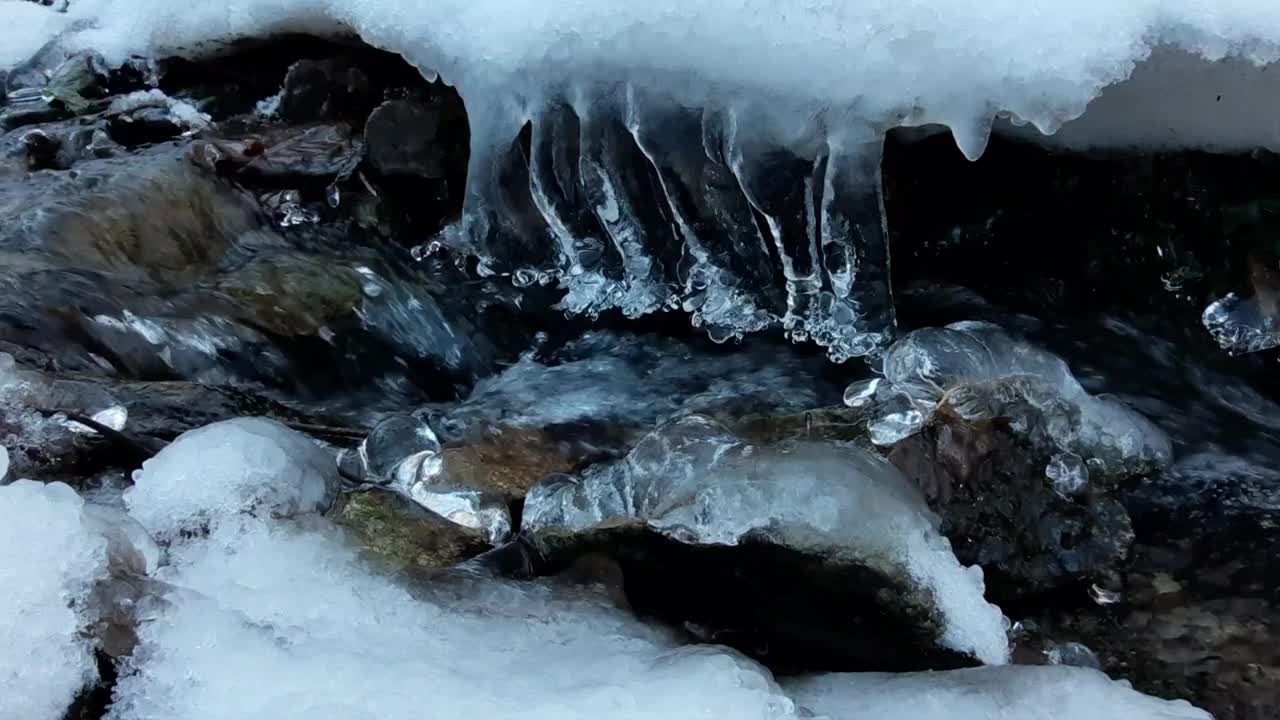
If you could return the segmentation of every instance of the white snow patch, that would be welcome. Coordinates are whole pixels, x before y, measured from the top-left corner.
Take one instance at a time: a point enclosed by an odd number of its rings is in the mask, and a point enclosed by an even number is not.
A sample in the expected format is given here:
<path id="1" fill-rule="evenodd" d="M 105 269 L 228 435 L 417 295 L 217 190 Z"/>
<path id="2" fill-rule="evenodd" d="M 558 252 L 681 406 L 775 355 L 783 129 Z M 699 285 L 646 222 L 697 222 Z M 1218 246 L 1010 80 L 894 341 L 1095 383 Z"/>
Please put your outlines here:
<path id="1" fill-rule="evenodd" d="M 78 633 L 87 620 L 79 614 L 95 580 L 106 573 L 107 542 L 86 526 L 82 516 L 83 502 L 69 486 L 59 483 L 44 485 L 26 479 L 0 487 L 0 548 L 5 548 L 0 563 L 0 704 L 0 720 L 59 720 L 79 689 L 98 679 L 89 640 Z"/>
<path id="2" fill-rule="evenodd" d="M 485 93 L 497 87 L 532 101 L 573 84 L 588 102 L 597 92 L 592 85 L 628 80 L 702 106 L 710 100 L 751 104 L 752 113 L 784 118 L 792 131 L 815 110 L 829 116 L 828 127 L 937 123 L 949 125 L 967 155 L 980 153 L 997 110 L 1049 132 L 1080 114 L 1102 88 L 1125 78 L 1160 45 L 1170 45 L 1211 61 L 1234 57 L 1259 65 L 1280 59 L 1280 14 L 1265 0 L 1090 0 L 1028 3 L 1006 0 L 975 3 L 962 0 L 866 0 L 835 2 L 816 0 L 676 0 L 526 3 L 519 0 L 362 0 L 199 0 L 177 4 L 161 0 L 76 0 L 64 16 L 14 0 L 0 2 L 8 30 L 0 34 L 0 65 L 13 65 L 64 26 L 85 21 L 73 44 L 94 47 L 116 61 L 131 53 L 199 53 L 232 39 L 286 30 L 327 34 L 350 28 L 374 45 L 401 53 L 431 76 L 434 70 L 459 86 L 469 106 L 510 115 L 490 122 L 517 130 L 526 111 L 515 98 Z"/>
<path id="3" fill-rule="evenodd" d="M 171 538 L 184 530 L 198 530 L 242 513 L 264 516 L 287 516 L 324 511 L 332 501 L 339 482 L 335 457 L 306 436 L 267 418 L 239 418 L 216 423 L 183 434 L 134 473 L 135 486 L 124 495 L 130 513 L 154 534 Z"/>
<path id="4" fill-rule="evenodd" d="M 422 589 L 419 597 L 369 571 L 333 529 L 317 520 L 309 528 L 241 516 L 237 522 L 220 524 L 208 537 L 175 547 L 161 578 L 182 588 L 168 594 L 164 608 L 141 629 L 142 644 L 120 682 L 110 720 L 327 720 L 418 720 L 424 716 L 522 720 L 735 718 L 745 720 L 794 717 L 792 705 L 762 667 L 718 648 L 679 648 L 667 635 L 592 597 L 573 596 L 540 584 L 511 584 L 479 577 L 461 578 L 463 593 L 444 585 Z"/>
<path id="5" fill-rule="evenodd" d="M 1004 666 L 929 673 L 883 674 L 831 674 L 785 681 L 784 686 L 798 704 L 829 720 L 1122 720 L 1212 720 L 1210 715 L 1184 701 L 1167 701 L 1138 693 L 1126 682 L 1114 681 L 1096 670 L 1063 666 Z"/>

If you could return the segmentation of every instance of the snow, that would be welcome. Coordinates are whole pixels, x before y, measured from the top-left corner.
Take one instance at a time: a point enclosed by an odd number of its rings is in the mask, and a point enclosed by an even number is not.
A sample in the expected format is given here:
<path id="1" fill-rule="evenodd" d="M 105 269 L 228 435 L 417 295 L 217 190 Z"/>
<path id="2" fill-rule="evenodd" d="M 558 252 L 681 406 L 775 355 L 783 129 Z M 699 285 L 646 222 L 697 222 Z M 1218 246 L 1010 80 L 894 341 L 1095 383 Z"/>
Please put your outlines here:
<path id="1" fill-rule="evenodd" d="M 45 485 L 21 479 L 0 489 L 0 548 L 5 548 L 0 559 L 0 617 L 5 618 L 0 627 L 0 720 L 59 720 L 77 692 L 97 677 L 90 644 L 78 631 L 88 622 L 75 607 L 84 603 L 95 579 L 106 573 L 107 543 L 84 524 L 81 512 L 83 503 L 72 488 L 60 483 Z"/>
<path id="2" fill-rule="evenodd" d="M 155 535 L 169 538 L 185 531 L 197 531 L 244 513 L 261 516 L 284 516 L 323 511 L 331 504 L 339 484 L 335 457 L 306 436 L 267 418 L 238 418 L 205 426 L 183 434 L 134 473 L 135 486 L 124 494 L 129 513 Z"/>
<path id="3" fill-rule="evenodd" d="M 512 87 L 528 98 L 552 91 L 565 80 L 582 84 L 627 79 L 702 102 L 709 96 L 758 99 L 755 110 L 765 110 L 768 97 L 831 110 L 879 127 L 900 120 L 949 124 L 968 154 L 979 152 L 995 111 L 1003 109 L 1048 131 L 1078 114 L 1102 88 L 1124 78 L 1161 43 L 1213 60 L 1237 56 L 1252 62 L 1273 62 L 1280 54 L 1280 15 L 1260 0 L 1142 0 L 1020 3 L 1006 0 L 976 4 L 954 0 L 823 2 L 815 0 L 708 0 L 692 6 L 679 0 L 527 3 L 510 0 L 441 0 L 427 4 L 401 0 L 208 0 L 177 5 L 159 0 L 77 0 L 65 16 L 5 0 L 4 66 L 22 60 L 58 27 L 85 20 L 93 25 L 77 39 L 119 61 L 131 52 L 197 52 L 215 42 L 287 29 L 322 33 L 351 28 L 370 43 L 402 53 L 422 68 L 438 72 L 467 91 Z M 506 99 L 489 97 L 488 105 L 498 109 Z"/>
<path id="4" fill-rule="evenodd" d="M 961 566 L 918 490 L 881 458 L 854 446 L 809 443 L 773 448 L 747 445 L 716 423 L 697 415 L 675 420 L 650 434 L 620 462 L 594 465 L 576 477 L 553 477 L 534 486 L 525 501 L 523 529 L 529 533 L 575 531 L 628 520 L 638 521 L 685 543 L 733 545 L 753 530 L 767 529 L 774 541 L 796 548 L 868 563 L 887 572 L 903 571 L 916 583 L 931 590 L 945 623 L 943 642 L 949 648 L 974 655 L 985 663 L 998 664 L 1008 660 L 1005 620 L 999 608 L 985 602 L 981 568 Z"/>
<path id="5" fill-rule="evenodd" d="M 933 673 L 881 674 L 833 674 L 789 680 L 783 685 L 799 705 L 831 720 L 1212 720 L 1210 715 L 1184 701 L 1167 701 L 1147 696 L 1133 690 L 1128 683 L 1114 681 L 1096 670 L 1063 666 L 1009 666 L 957 670 Z"/>

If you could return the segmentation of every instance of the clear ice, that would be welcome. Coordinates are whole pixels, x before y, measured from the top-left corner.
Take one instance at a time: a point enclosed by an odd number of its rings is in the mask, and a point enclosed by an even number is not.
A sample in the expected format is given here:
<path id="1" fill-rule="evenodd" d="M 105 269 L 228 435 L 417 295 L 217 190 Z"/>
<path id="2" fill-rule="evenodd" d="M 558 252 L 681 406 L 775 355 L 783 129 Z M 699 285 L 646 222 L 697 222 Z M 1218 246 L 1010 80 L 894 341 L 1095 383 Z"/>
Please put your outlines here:
<path id="1" fill-rule="evenodd" d="M 1115 398 L 1091 395 L 1080 385 L 1063 359 L 986 322 L 963 321 L 939 328 L 925 328 L 906 334 L 891 345 L 882 357 L 882 377 L 854 383 L 845 392 L 845 402 L 852 406 L 875 405 L 868 426 L 873 443 L 889 446 L 921 430 L 940 409 L 970 422 L 1007 417 L 1013 429 L 1048 447 L 1053 453 L 1045 475 L 1063 495 L 1072 495 L 1084 488 L 1091 472 L 1122 474 L 1147 471 L 1168 465 L 1172 458 L 1172 442 L 1159 427 Z"/>
<path id="2" fill-rule="evenodd" d="M 836 360 L 877 352 L 892 339 L 895 326 L 879 168 L 884 131 L 898 125 L 946 125 L 966 157 L 981 155 L 994 126 L 1021 126 L 1051 134 L 1163 44 L 1204 59 L 1266 65 L 1280 58 L 1280 17 L 1261 0 L 1134 0 L 1039 4 L 1034 9 L 1009 0 L 976 4 L 934 0 L 844 2 L 736 0 L 571 3 L 443 0 L 427 4 L 396 0 L 209 0 L 176 5 L 158 0 L 76 0 L 65 14 L 10 1 L 0 7 L 13 30 L 0 34 L 0 68 L 16 65 L 61 31 L 67 47 L 92 47 L 118 63 L 131 53 L 192 55 L 213 51 L 236 39 L 286 31 L 331 34 L 353 31 L 372 45 L 401 53 L 431 80 L 438 76 L 457 87 L 468 108 L 472 148 L 463 220 L 437 240 L 478 256 L 482 272 L 509 276 L 516 285 L 553 284 L 562 289 L 565 311 L 592 314 L 615 308 L 630 317 L 678 306 L 718 341 L 773 326 L 826 347 Z M 1230 118 L 1215 108 L 1164 114 L 1200 123 L 1184 136 L 1206 146 L 1280 145 L 1274 127 L 1233 104 Z M 1103 119 L 1069 141 L 1074 144 L 1166 142 L 1164 117 L 1136 134 Z M 1149 90 L 1115 112 L 1111 120 L 1154 94 Z M 516 139 L 527 124 L 532 128 L 527 146 Z"/>

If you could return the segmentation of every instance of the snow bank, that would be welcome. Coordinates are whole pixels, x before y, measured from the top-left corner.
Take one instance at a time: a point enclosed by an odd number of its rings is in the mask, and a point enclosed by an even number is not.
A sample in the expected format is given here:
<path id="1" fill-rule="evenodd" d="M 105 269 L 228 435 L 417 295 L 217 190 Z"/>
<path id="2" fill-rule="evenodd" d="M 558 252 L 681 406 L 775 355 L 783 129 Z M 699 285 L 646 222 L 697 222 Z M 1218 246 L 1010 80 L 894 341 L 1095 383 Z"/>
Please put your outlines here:
<path id="1" fill-rule="evenodd" d="M 97 679 L 90 641 L 79 632 L 90 621 L 80 613 L 96 579 L 106 574 L 107 542 L 87 527 L 82 518 L 83 502 L 69 486 L 58 483 L 48 485 L 22 480 L 0 488 L 0 618 L 0 716 L 0 720 L 59 720 L 79 690 Z"/>
<path id="2" fill-rule="evenodd" d="M 425 716 L 520 720 L 738 718 L 745 720 L 792 717 L 792 704 L 757 665 L 716 648 L 679 648 L 663 634 L 592 598 L 570 596 L 538 584 L 511 585 L 479 578 L 458 600 L 445 595 L 418 598 L 366 569 L 348 546 L 324 528 L 303 531 L 283 524 L 247 520 L 242 527 L 221 526 L 207 539 L 176 549 L 163 578 L 186 589 L 168 595 L 166 610 L 143 628 L 138 659 L 120 681 L 110 720 L 212 720 L 232 717 L 247 720 L 416 720 Z"/>
<path id="3" fill-rule="evenodd" d="M 1261 0 L 1084 0 L 1072 3 L 940 0 L 853 0 L 840 2 L 748 0 L 526 3 L 515 0 L 438 0 L 427 4 L 405 0 L 207 0 L 176 4 L 159 0 L 76 0 L 64 17 L 16 0 L 5 0 L 1 64 L 10 65 L 29 55 L 40 37 L 48 38 L 57 26 L 83 21 L 93 25 L 76 39 L 118 60 L 130 52 L 198 52 L 214 42 L 284 30 L 322 32 L 350 28 L 370 43 L 401 53 L 424 69 L 437 70 L 466 93 L 483 88 L 511 88 L 532 99 L 567 81 L 589 84 L 627 79 L 655 86 L 701 106 L 708 96 L 762 100 L 770 97 L 850 115 L 873 124 L 939 122 L 950 125 L 967 154 L 980 152 L 994 112 L 1004 109 L 1048 132 L 1080 112 L 1103 87 L 1124 78 L 1161 42 L 1212 60 L 1233 56 L 1261 64 L 1280 58 L 1280 13 Z M 488 98 L 487 106 L 500 107 L 506 99 Z"/>
<path id="4" fill-rule="evenodd" d="M 332 502 L 339 484 L 335 457 L 306 436 L 267 418 L 239 418 L 216 423 L 183 434 L 134 473 L 135 486 L 124 494 L 128 511 L 153 533 L 166 538 L 184 531 L 198 530 L 243 513 L 261 516 L 288 516 L 325 511 Z"/>
<path id="5" fill-rule="evenodd" d="M 981 568 L 961 566 L 921 495 L 891 464 L 856 447 L 813 443 L 778 448 L 750 446 L 706 418 L 692 416 L 671 422 L 647 436 L 620 462 L 594 465 L 576 477 L 554 477 L 533 486 L 525 502 L 523 529 L 530 533 L 585 530 L 617 522 L 638 521 L 685 543 L 735 545 L 750 532 L 764 530 L 781 545 L 831 556 L 834 563 L 847 558 L 896 575 L 903 571 L 916 583 L 930 590 L 945 623 L 942 644 L 993 665 L 1008 661 L 1005 621 L 1000 609 L 985 602 Z"/>
<path id="6" fill-rule="evenodd" d="M 1183 701 L 1166 701 L 1138 693 L 1126 682 L 1118 682 L 1095 670 L 1062 666 L 1007 666 L 932 673 L 884 674 L 834 674 L 789 680 L 783 684 L 798 704 L 829 720 L 1030 720 L 1034 719 L 1075 720 L 1212 720 L 1209 714 Z"/>

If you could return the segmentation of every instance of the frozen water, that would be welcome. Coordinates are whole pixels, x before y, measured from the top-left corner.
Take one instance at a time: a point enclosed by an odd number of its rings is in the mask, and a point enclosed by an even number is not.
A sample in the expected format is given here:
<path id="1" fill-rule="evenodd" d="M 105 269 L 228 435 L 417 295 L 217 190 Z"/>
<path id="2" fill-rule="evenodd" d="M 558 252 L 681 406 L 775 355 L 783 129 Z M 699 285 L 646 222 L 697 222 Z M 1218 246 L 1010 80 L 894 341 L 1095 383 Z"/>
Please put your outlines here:
<path id="1" fill-rule="evenodd" d="M 260 516 L 286 516 L 324 511 L 333 501 L 338 485 L 337 465 L 333 455 L 307 437 L 267 418 L 239 418 L 216 423 L 183 434 L 134 473 L 135 486 L 124 495 L 130 513 L 155 535 L 172 538 L 185 531 L 200 531 L 243 513 Z"/>
<path id="2" fill-rule="evenodd" d="M 0 483 L 4 483 L 8 472 L 10 460 L 8 450 L 2 445 L 0 445 Z"/>
<path id="3" fill-rule="evenodd" d="M 410 415 L 390 415 L 379 421 L 362 442 L 357 451 L 362 473 L 368 481 L 385 485 L 427 509 L 457 524 L 482 531 L 489 542 L 496 545 L 508 537 L 512 529 L 510 511 L 503 498 L 476 488 L 453 484 L 443 461 L 440 443 L 429 425 Z"/>
<path id="4" fill-rule="evenodd" d="M 985 602 L 981 569 L 960 566 L 920 493 L 884 460 L 853 446 L 810 443 L 773 448 L 749 446 L 721 426 L 698 415 L 672 421 L 647 436 L 620 462 L 593 465 L 577 477 L 552 477 L 534 486 L 525 501 L 523 530 L 535 534 L 583 530 L 616 522 L 637 521 L 685 543 L 733 545 L 752 530 L 767 529 L 771 538 L 787 546 L 867 563 L 895 576 L 904 574 L 932 591 L 945 623 L 943 643 L 951 649 L 971 654 L 990 664 L 1008 661 L 1004 619 L 999 609 Z"/>
<path id="5" fill-rule="evenodd" d="M 0 547 L 5 548 L 0 563 L 0 613 L 5 619 L 0 628 L 0 720 L 60 720 L 78 690 L 97 679 L 90 641 L 79 632 L 90 620 L 83 615 L 85 602 L 96 579 L 106 574 L 107 542 L 86 526 L 82 513 L 83 502 L 70 487 L 59 483 L 46 485 L 24 480 L 0 487 Z"/>
<path id="6" fill-rule="evenodd" d="M 1014 429 L 1058 450 L 1045 473 L 1065 495 L 1079 491 L 1092 469 L 1107 473 L 1143 471 L 1166 465 L 1172 458 L 1172 445 L 1164 432 L 1140 414 L 1113 398 L 1088 394 L 1060 357 L 1012 336 L 991 323 L 966 321 L 944 327 L 915 330 L 896 341 L 886 352 L 882 360 L 883 382 L 854 384 L 845 395 L 855 403 L 878 402 L 869 426 L 873 442 L 888 446 L 920 430 L 940 407 L 970 421 L 1006 416 Z"/>
<path id="7" fill-rule="evenodd" d="M 880 674 L 832 674 L 785 681 L 784 686 L 798 704 L 829 720 L 1110 720 L 1212 720 L 1210 715 L 1184 701 L 1168 701 L 1140 694 L 1126 682 L 1114 681 L 1096 670 L 1063 666 L 1010 666 L 967 669 L 932 673 Z"/>
<path id="8" fill-rule="evenodd" d="M 1135 133 L 1118 131 L 1106 120 L 1076 133 L 1076 143 L 1177 142 L 1236 147 L 1280 143 L 1267 115 L 1250 104 L 1274 83 L 1243 71 L 1280 58 L 1280 18 L 1261 0 L 1228 0 L 1206 8 L 1198 0 L 1097 0 L 1026 7 L 1017 2 L 959 3 L 948 0 L 841 2 L 739 0 L 583 3 L 443 2 L 300 0 L 241 0 L 174 5 L 158 0 L 79 0 L 61 15 L 9 0 L 0 66 L 17 63 L 62 28 L 74 28 L 64 44 L 95 47 L 117 62 L 131 53 L 201 54 L 238 38 L 286 31 L 329 33 L 353 30 L 370 43 L 402 54 L 432 79 L 437 72 L 457 86 L 470 111 L 472 148 L 464 222 L 440 238 L 480 256 L 482 270 L 509 275 L 516 284 L 558 282 L 568 311 L 592 313 L 615 307 L 632 316 L 678 305 L 718 340 L 780 324 L 793 339 L 813 339 L 839 359 L 873 352 L 889 341 L 894 325 L 878 168 L 883 130 L 896 125 L 945 124 L 967 157 L 980 155 L 998 115 L 1048 133 L 1079 114 L 1103 88 L 1125 78 L 1162 43 L 1213 62 L 1227 57 L 1251 80 L 1229 85 L 1230 117 L 1207 99 L 1229 82 L 1211 73 L 1194 76 L 1195 92 L 1168 92 L 1149 81 L 1128 105 L 1169 108 Z M 529 153 L 512 142 L 526 121 L 534 126 Z M 1162 54 L 1157 65 L 1176 79 L 1188 75 Z M 1191 118 L 1185 133 L 1172 137 L 1168 118 Z M 1166 101 L 1186 94 L 1188 109 Z"/>
<path id="9" fill-rule="evenodd" d="M 1234 353 L 1248 353 L 1261 351 L 1280 346 L 1280 327 L 1275 316 L 1266 310 L 1261 297 L 1242 298 L 1233 292 L 1208 305 L 1202 314 L 1202 323 L 1221 348 Z"/>

